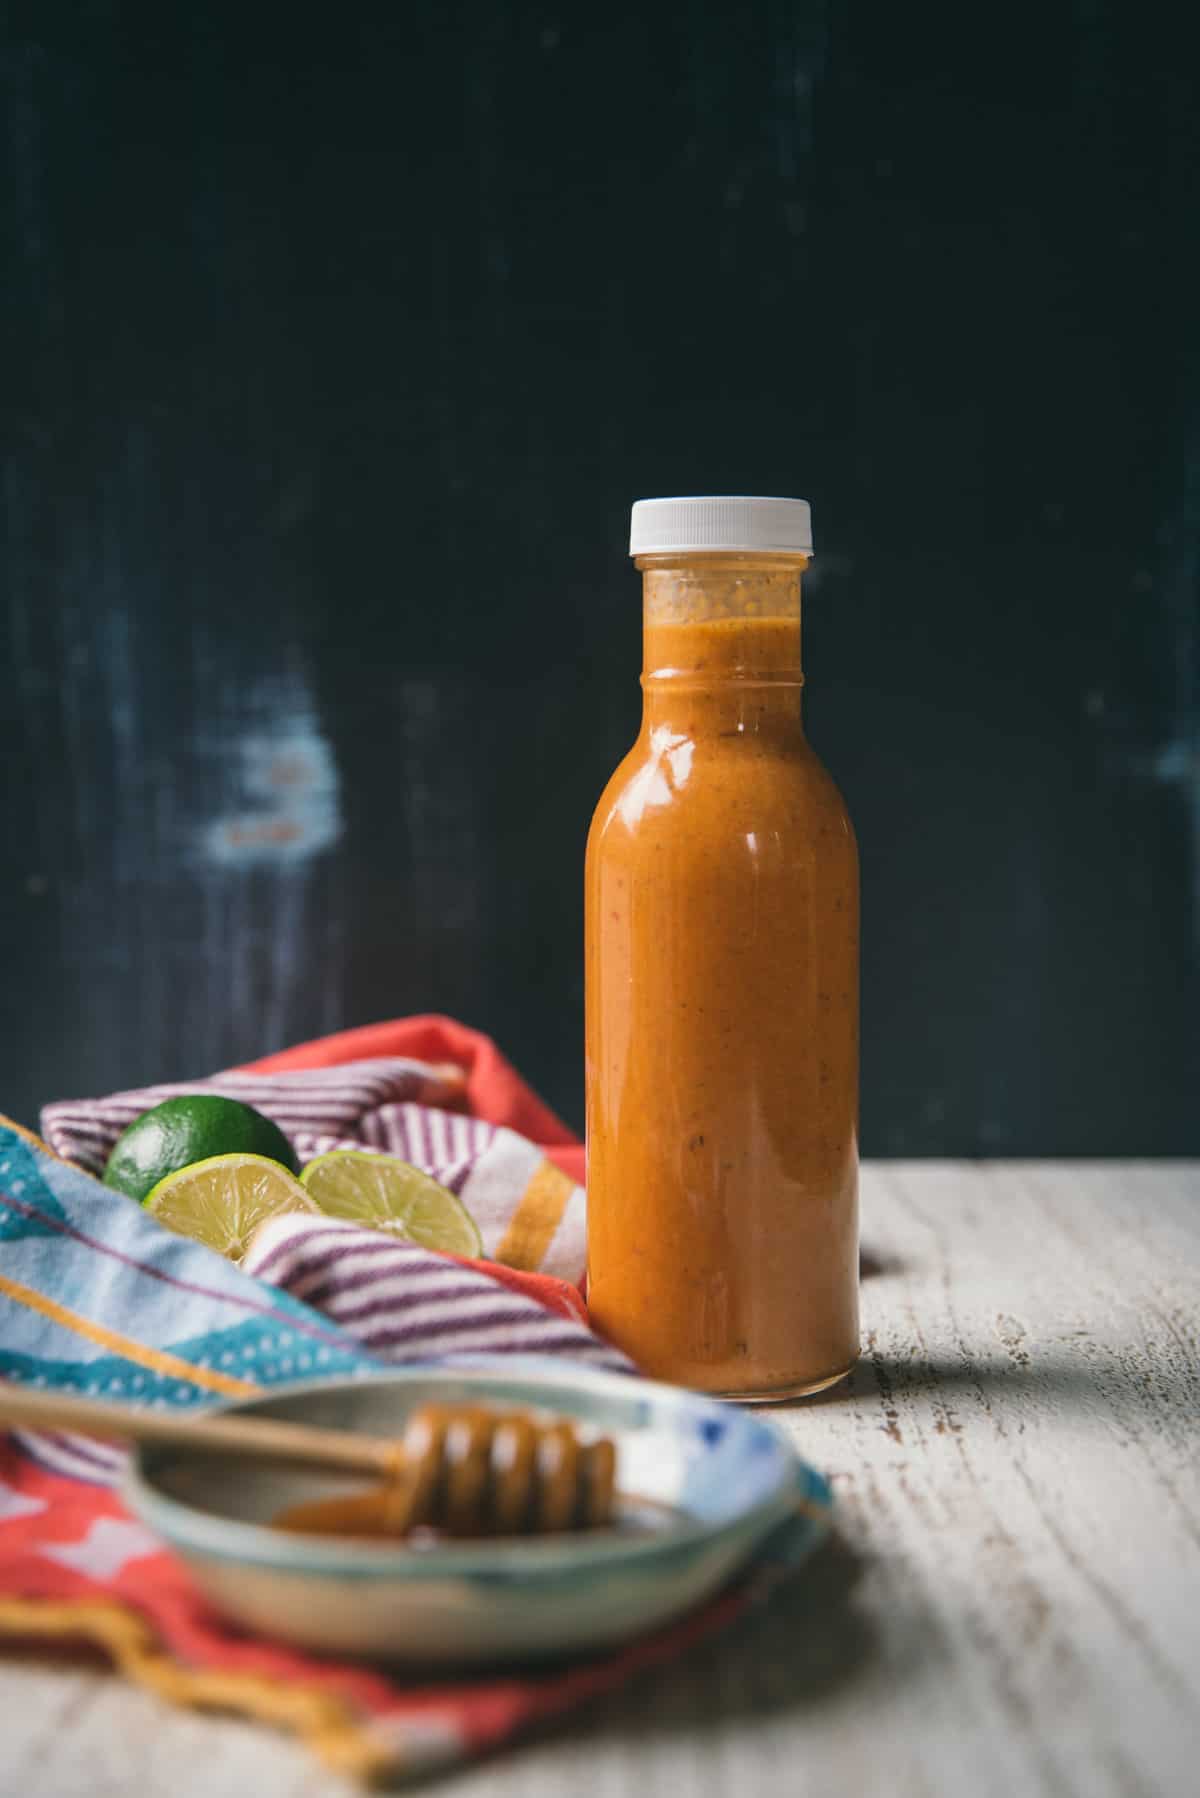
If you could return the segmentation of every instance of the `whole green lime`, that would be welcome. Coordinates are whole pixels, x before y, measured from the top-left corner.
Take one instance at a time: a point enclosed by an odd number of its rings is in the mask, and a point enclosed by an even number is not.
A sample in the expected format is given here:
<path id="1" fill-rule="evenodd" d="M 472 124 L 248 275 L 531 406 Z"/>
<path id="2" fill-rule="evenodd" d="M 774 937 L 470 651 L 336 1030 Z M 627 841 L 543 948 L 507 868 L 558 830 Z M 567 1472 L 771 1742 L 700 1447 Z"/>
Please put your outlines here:
<path id="1" fill-rule="evenodd" d="M 142 1114 L 127 1127 L 115 1143 L 103 1173 L 104 1183 L 141 1203 L 164 1177 L 196 1162 L 220 1155 L 239 1153 L 261 1156 L 280 1163 L 292 1174 L 298 1173 L 298 1162 L 289 1140 L 274 1122 L 247 1104 L 214 1093 L 175 1096 Z"/>

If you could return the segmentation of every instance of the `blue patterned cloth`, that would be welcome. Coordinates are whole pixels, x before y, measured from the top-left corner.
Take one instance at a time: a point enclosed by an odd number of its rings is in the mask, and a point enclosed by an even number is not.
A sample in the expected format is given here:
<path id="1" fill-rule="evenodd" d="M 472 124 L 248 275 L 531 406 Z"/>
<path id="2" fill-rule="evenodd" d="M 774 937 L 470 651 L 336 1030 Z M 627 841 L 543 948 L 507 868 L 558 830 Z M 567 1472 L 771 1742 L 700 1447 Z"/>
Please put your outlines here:
<path id="1" fill-rule="evenodd" d="M 137 1204 L 62 1160 L 7 1120 L 0 1120 L 0 1378 L 106 1399 L 186 1407 L 249 1396 L 259 1388 L 325 1374 L 341 1376 L 380 1365 L 349 1334 L 318 1312 L 266 1282 L 254 1279 L 213 1251 L 160 1228 Z M 54 1449 L 44 1441 L 41 1450 L 62 1467 L 63 1455 L 78 1460 L 68 1443 Z"/>

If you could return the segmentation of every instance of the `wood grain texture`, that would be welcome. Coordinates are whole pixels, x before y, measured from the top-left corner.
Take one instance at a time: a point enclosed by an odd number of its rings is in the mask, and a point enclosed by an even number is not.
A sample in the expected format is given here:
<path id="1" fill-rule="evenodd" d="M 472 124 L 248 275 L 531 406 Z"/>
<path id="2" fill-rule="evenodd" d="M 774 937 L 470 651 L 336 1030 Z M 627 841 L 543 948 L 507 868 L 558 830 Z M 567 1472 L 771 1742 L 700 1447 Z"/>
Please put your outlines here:
<path id="1" fill-rule="evenodd" d="M 786 1595 L 724 1639 L 531 1743 L 453 1777 L 452 1790 L 474 1798 L 620 1798 L 637 1789 L 675 1798 L 959 1798 L 1188 1798 L 1195 1791 L 1200 1697 L 1200 1164 L 896 1164 L 864 1170 L 864 1359 L 844 1390 L 775 1413 L 808 1457 L 832 1474 L 839 1502 L 840 1536 Z M 238 1724 L 181 1717 L 93 1670 L 39 1668 L 0 1663 L 5 1752 L 0 1788 L 32 1798 L 245 1798 L 339 1798 L 345 1788 L 311 1768 L 296 1748 Z"/>

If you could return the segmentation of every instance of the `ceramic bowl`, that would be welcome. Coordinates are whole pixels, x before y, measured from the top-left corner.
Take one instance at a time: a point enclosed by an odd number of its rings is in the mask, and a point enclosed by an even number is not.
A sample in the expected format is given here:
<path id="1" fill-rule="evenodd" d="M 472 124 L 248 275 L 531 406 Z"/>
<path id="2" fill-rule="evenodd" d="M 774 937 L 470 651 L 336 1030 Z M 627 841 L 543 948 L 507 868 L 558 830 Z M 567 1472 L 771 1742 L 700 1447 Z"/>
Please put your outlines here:
<path id="1" fill-rule="evenodd" d="M 511 1358 L 466 1368 L 445 1363 L 344 1380 L 310 1382 L 227 1408 L 231 1412 L 398 1437 L 410 1410 L 429 1400 L 528 1407 L 569 1415 L 585 1430 L 611 1435 L 618 1450 L 618 1486 L 668 1508 L 654 1528 L 609 1530 L 542 1538 L 440 1543 L 425 1548 L 300 1535 L 271 1529 L 268 1521 L 286 1505 L 354 1489 L 346 1479 L 262 1466 L 175 1449 L 143 1447 L 131 1460 L 123 1492 L 130 1509 L 184 1561 L 213 1606 L 247 1628 L 313 1651 L 380 1661 L 446 1666 L 508 1662 L 598 1650 L 667 1622 L 717 1591 L 803 1499 L 788 1550 L 792 1559 L 820 1540 L 831 1497 L 824 1479 L 800 1463 L 781 1432 L 763 1416 L 648 1380 Z"/>

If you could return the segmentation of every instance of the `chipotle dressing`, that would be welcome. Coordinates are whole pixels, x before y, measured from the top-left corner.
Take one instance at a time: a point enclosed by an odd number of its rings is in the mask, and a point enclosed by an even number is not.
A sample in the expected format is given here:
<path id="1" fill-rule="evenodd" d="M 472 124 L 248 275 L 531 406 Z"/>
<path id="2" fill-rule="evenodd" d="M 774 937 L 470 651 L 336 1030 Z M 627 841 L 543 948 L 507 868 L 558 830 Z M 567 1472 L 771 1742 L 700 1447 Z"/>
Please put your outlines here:
<path id="1" fill-rule="evenodd" d="M 586 940 L 589 1305 L 598 1327 L 652 1374 L 719 1394 L 761 1400 L 814 1391 L 846 1374 L 857 1355 L 858 870 L 855 840 L 842 798 L 806 741 L 801 724 L 800 583 L 806 553 L 756 550 L 751 515 L 744 549 L 650 551 L 637 557 L 646 588 L 642 733 L 603 794 L 589 836 L 586 876 Z"/>

